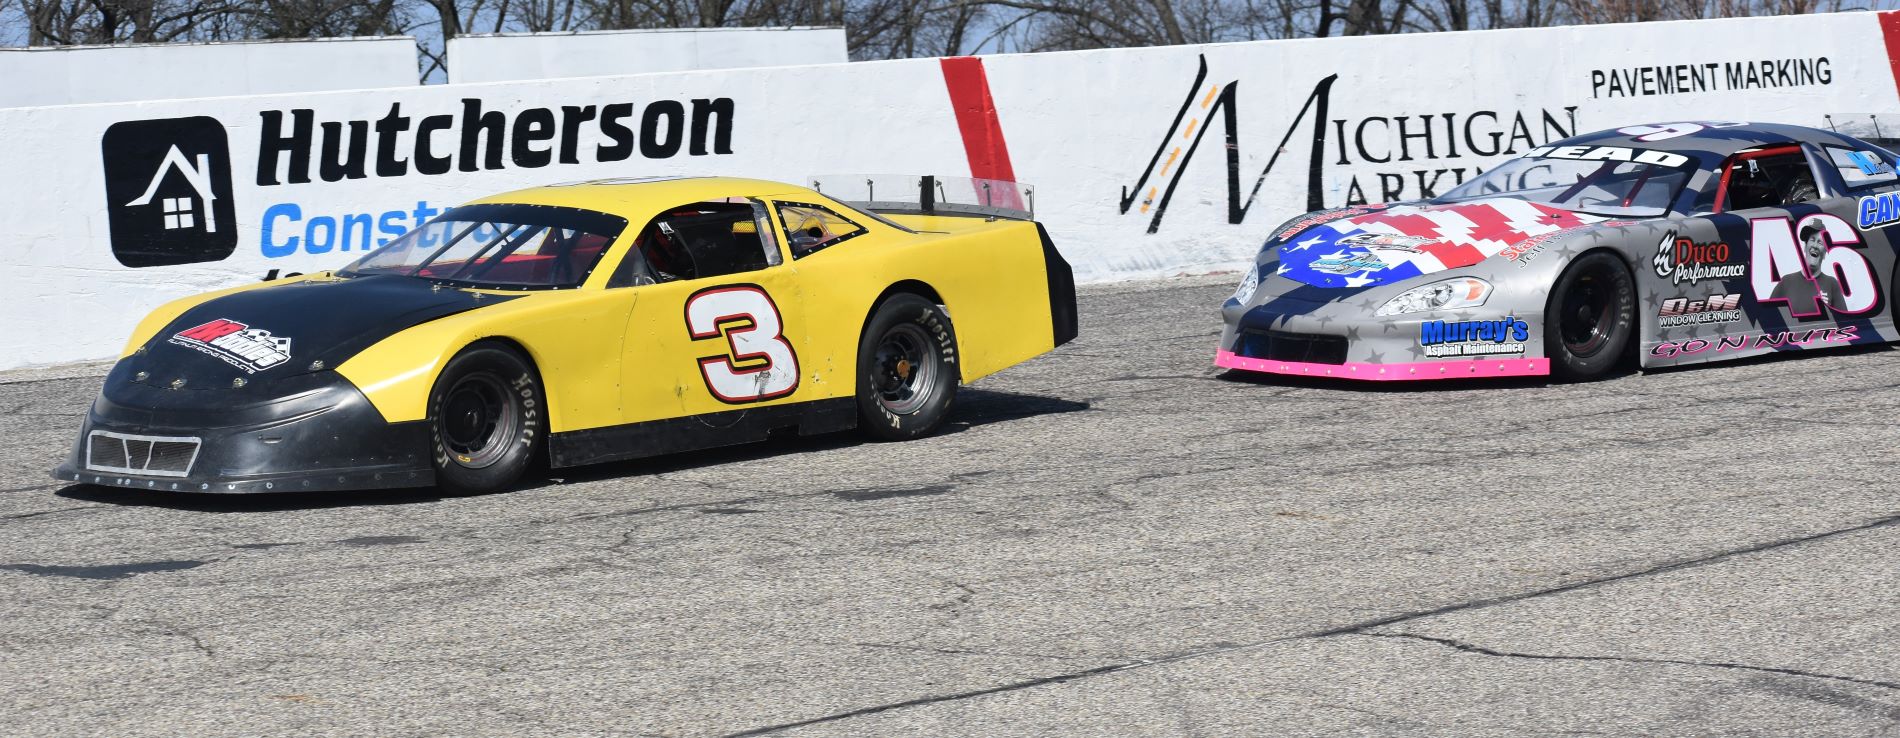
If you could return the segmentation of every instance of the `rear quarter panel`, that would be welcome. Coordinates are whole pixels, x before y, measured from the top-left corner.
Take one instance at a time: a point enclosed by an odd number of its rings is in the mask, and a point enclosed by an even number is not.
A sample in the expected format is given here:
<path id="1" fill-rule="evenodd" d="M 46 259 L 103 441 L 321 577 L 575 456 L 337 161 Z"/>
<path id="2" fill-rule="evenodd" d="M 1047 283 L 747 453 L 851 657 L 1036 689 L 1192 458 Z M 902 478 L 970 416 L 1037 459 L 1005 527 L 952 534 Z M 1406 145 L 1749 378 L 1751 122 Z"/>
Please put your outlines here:
<path id="1" fill-rule="evenodd" d="M 1055 342 L 1047 275 L 1039 230 L 1033 222 L 940 217 L 903 218 L 905 225 L 926 230 L 913 235 L 887 228 L 798 260 L 795 265 L 805 288 L 807 325 L 815 345 L 828 346 L 828 369 L 848 380 L 854 368 L 861 331 L 879 297 L 893 285 L 910 280 L 928 285 L 944 302 L 957 335 L 959 371 L 964 382 L 973 381 L 1053 349 Z M 855 393 L 853 381 L 828 382 L 834 396 Z"/>

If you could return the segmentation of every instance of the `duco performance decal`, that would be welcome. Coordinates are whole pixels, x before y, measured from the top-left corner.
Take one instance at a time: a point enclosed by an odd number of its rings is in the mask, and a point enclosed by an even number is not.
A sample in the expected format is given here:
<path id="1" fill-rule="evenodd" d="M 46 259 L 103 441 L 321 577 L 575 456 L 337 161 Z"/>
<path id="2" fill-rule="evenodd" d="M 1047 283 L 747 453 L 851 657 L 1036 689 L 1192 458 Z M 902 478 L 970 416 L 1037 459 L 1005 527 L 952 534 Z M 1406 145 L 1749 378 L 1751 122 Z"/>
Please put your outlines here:
<path id="1" fill-rule="evenodd" d="M 256 177 L 257 186 L 309 183 L 313 174 L 324 182 L 372 177 L 399 177 L 414 172 L 425 176 L 508 168 L 540 168 L 555 163 L 570 164 L 625 161 L 637 154 L 646 159 L 669 159 L 684 150 L 693 156 L 732 154 L 731 130 L 735 104 L 731 98 L 693 99 L 690 107 L 676 100 L 653 101 L 637 112 L 634 103 L 533 108 L 516 111 L 484 110 L 482 99 L 464 98 L 460 114 L 437 114 L 416 118 L 403 112 L 401 103 L 393 103 L 385 115 L 375 120 L 318 121 L 312 109 L 262 110 Z"/>
<path id="2" fill-rule="evenodd" d="M 1655 275 L 1669 280 L 1674 286 L 1686 282 L 1693 286 L 1704 279 L 1721 280 L 1746 276 L 1746 263 L 1730 263 L 1730 246 L 1724 242 L 1698 243 L 1689 238 L 1680 237 L 1673 230 L 1660 240 L 1652 264 Z"/>

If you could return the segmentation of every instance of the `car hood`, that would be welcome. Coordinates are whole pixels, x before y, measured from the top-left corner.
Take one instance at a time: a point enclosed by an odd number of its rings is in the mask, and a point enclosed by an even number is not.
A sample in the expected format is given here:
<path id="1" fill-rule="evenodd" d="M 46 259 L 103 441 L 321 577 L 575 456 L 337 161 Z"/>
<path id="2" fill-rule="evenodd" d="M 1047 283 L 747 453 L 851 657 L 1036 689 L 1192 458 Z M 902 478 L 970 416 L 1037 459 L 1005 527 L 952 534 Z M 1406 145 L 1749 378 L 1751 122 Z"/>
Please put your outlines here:
<path id="1" fill-rule="evenodd" d="M 1338 211 L 1338 217 L 1315 222 L 1318 218 L 1303 219 L 1309 226 L 1286 229 L 1278 239 L 1277 274 L 1303 284 L 1323 288 L 1366 288 L 1467 266 L 1502 255 L 1510 259 L 1532 240 L 1543 240 L 1563 232 L 1603 222 L 1608 219 L 1508 197 L 1447 204 L 1398 204 L 1387 207 L 1369 206 Z"/>
<path id="2" fill-rule="evenodd" d="M 343 279 L 313 279 L 227 294 L 192 307 L 159 331 L 115 370 L 140 378 L 131 380 L 176 389 L 219 389 L 261 385 L 312 372 L 333 369 L 362 350 L 406 328 L 451 315 L 515 299 L 517 295 L 486 294 L 437 285 L 426 280 L 395 276 L 375 276 Z"/>

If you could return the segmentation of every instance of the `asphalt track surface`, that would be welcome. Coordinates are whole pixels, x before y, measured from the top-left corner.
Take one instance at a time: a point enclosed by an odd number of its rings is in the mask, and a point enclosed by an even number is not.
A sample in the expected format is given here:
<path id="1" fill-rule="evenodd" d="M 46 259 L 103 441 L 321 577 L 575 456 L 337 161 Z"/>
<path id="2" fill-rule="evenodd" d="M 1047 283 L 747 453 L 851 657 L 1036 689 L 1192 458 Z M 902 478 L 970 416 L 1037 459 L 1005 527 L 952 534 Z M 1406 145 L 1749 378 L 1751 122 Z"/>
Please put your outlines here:
<path id="1" fill-rule="evenodd" d="M 445 499 L 426 493 L 200 499 L 54 484 L 44 475 L 67 449 L 98 376 L 0 383 L 0 642 L 0 733 L 25 736 L 1106 735 L 1900 735 L 1900 489 L 1892 471 L 1900 438 L 1900 352 L 1864 349 L 1563 386 L 1529 382 L 1396 387 L 1218 378 L 1210 363 L 1224 276 L 1089 289 L 1082 295 L 1083 337 L 1061 351 L 966 387 L 947 433 L 903 445 L 824 437 L 569 471 L 509 494 Z"/>

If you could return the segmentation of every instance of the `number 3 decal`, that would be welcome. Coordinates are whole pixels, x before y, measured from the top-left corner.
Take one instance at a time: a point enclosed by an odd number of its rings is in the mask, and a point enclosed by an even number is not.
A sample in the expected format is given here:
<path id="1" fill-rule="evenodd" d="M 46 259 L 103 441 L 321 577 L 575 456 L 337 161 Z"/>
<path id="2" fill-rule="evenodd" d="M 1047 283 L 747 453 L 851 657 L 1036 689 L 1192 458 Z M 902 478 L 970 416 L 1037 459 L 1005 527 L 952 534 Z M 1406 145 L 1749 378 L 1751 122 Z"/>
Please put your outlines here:
<path id="1" fill-rule="evenodd" d="M 1756 219 L 1751 222 L 1752 240 L 1750 279 L 1756 301 L 1760 303 L 1786 302 L 1793 317 L 1815 317 L 1824 315 L 1828 309 L 1843 315 L 1865 314 L 1880 303 L 1879 289 L 1870 262 L 1854 248 L 1864 245 L 1852 226 L 1839 217 L 1822 213 L 1807 216 L 1792 226 L 1786 217 Z M 1804 280 L 1809 288 L 1796 297 L 1777 293 L 1783 282 L 1795 278 Z M 1817 277 L 1830 277 L 1836 286 L 1834 290 L 1822 289 Z"/>
<path id="2" fill-rule="evenodd" d="M 769 295 L 757 285 L 728 285 L 703 289 L 686 300 L 685 316 L 691 338 L 696 341 L 725 337 L 728 352 L 697 358 L 701 374 L 710 392 L 721 401 L 735 404 L 761 401 L 786 396 L 797 389 L 799 372 L 795 352 L 784 339 L 781 315 Z"/>

